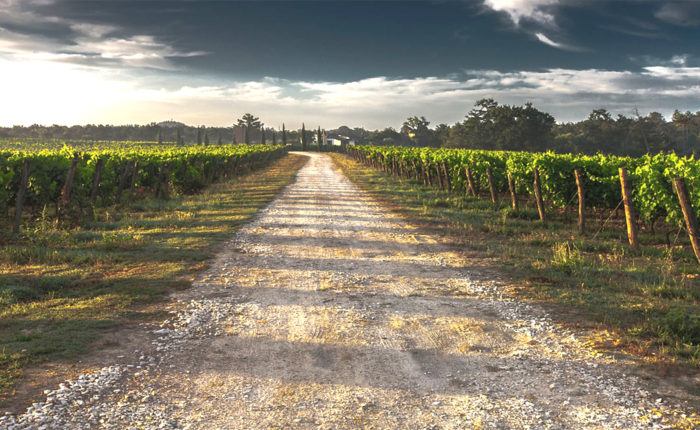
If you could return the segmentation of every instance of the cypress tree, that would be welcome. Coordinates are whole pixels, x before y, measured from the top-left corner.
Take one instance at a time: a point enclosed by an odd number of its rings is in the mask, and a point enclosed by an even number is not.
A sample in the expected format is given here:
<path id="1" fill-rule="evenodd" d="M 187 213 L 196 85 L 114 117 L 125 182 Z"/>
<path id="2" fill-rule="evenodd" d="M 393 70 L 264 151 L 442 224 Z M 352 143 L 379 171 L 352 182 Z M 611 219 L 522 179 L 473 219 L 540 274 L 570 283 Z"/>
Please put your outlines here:
<path id="1" fill-rule="evenodd" d="M 273 130 L 272 137 L 272 144 L 274 147 L 277 143 L 276 142 L 276 134 Z"/>
<path id="2" fill-rule="evenodd" d="M 317 130 L 317 136 L 318 150 L 319 152 L 322 151 L 321 133 L 320 125 Z"/>
<path id="3" fill-rule="evenodd" d="M 307 148 L 307 141 L 306 136 L 305 125 L 304 123 L 302 124 L 301 137 L 302 151 L 305 151 Z"/>
<path id="4" fill-rule="evenodd" d="M 197 129 L 197 144 L 200 145 L 202 144 L 202 138 L 201 129 L 199 126 Z"/>
<path id="5" fill-rule="evenodd" d="M 282 131 L 282 144 L 286 146 L 287 144 L 286 131 L 284 123 L 283 122 Z"/>
<path id="6" fill-rule="evenodd" d="M 265 143 L 265 132 L 264 128 L 265 127 L 261 128 L 261 144 L 264 145 Z"/>
<path id="7" fill-rule="evenodd" d="M 208 134 L 209 133 L 205 132 L 204 137 L 204 144 L 207 145 L 209 144 L 209 141 Z"/>

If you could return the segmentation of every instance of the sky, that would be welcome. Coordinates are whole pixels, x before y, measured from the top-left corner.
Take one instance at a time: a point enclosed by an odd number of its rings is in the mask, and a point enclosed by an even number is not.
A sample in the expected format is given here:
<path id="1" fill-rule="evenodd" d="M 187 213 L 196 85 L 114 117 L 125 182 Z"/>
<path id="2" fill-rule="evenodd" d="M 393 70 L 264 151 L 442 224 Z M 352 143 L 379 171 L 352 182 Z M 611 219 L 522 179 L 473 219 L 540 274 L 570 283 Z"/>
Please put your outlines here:
<path id="1" fill-rule="evenodd" d="M 302 126 L 333 128 L 342 125 L 372 129 L 399 126 L 408 116 L 425 116 L 432 124 L 460 122 L 480 98 L 492 98 L 500 103 L 519 104 L 530 102 L 562 122 L 584 120 L 591 110 L 601 108 L 628 116 L 658 111 L 669 119 L 674 109 L 700 111 L 700 1 L 626 0 L 524 0 L 346 1 L 340 0 L 288 1 L 0 0 L 0 125 L 61 124 L 144 124 L 172 119 L 192 125 L 228 126 L 248 111 L 259 117 L 268 126 L 294 128 Z"/>

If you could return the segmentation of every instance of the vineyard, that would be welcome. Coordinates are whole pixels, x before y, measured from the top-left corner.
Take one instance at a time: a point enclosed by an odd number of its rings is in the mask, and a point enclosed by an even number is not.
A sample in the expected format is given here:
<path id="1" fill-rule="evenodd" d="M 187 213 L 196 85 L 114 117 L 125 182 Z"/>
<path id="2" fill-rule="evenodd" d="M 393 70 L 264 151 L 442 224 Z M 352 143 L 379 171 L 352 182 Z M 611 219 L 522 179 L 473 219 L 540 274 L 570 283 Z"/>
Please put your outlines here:
<path id="1" fill-rule="evenodd" d="M 670 154 L 647 155 L 637 158 L 596 155 L 567 154 L 424 148 L 360 146 L 351 152 L 354 157 L 371 165 L 402 176 L 415 178 L 429 185 L 435 185 L 448 190 L 456 190 L 476 196 L 482 190 L 489 190 L 492 200 L 497 203 L 498 194 L 510 193 L 513 206 L 525 195 L 544 203 L 548 209 L 565 209 L 577 200 L 578 192 L 576 172 L 579 176 L 579 184 L 585 195 L 585 208 L 595 212 L 617 210 L 622 204 L 620 169 L 624 168 L 632 185 L 631 202 L 640 220 L 652 230 L 660 221 L 677 228 L 683 225 L 684 217 L 672 180 L 684 177 L 690 190 L 689 199 L 694 207 L 700 207 L 700 162 L 694 159 Z"/>
<path id="2" fill-rule="evenodd" d="M 58 216 L 74 216 L 89 213 L 95 209 L 141 198 L 148 195 L 166 199 L 171 193 L 190 194 L 197 192 L 209 184 L 238 173 L 248 171 L 287 152 L 283 146 L 243 145 L 201 146 L 173 146 L 155 145 L 149 142 L 118 144 L 108 142 L 90 143 L 54 148 L 31 144 L 28 149 L 20 150 L 18 145 L 5 141 L 0 152 L 0 210 L 9 218 L 14 217 L 14 231 L 18 230 L 23 217 L 29 212 L 33 217 L 49 212 Z"/>

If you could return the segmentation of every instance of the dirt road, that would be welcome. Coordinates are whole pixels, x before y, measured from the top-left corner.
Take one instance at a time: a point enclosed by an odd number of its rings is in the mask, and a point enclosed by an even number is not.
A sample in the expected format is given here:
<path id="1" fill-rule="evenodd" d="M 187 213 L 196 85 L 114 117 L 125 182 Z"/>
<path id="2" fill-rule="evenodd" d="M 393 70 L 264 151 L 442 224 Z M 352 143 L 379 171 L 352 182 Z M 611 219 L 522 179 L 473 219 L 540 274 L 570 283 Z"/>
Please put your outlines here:
<path id="1" fill-rule="evenodd" d="M 68 423 L 77 428 L 193 428 L 214 429 L 319 428 L 453 429 L 460 428 L 535 429 L 662 428 L 672 422 L 683 424 L 694 406 L 674 397 L 674 389 L 641 379 L 631 366 L 608 357 L 597 357 L 570 332 L 552 324 L 543 310 L 502 296 L 500 287 L 483 268 L 381 208 L 343 176 L 326 155 L 309 153 L 310 160 L 293 183 L 254 222 L 242 228 L 194 286 L 175 297 L 172 317 L 154 332 L 153 350 L 144 352 L 134 367 L 118 366 L 110 380 L 93 382 L 88 376 L 81 397 L 35 405 L 33 414 L 41 418 L 43 409 L 52 411 L 53 419 L 43 421 L 47 428 Z"/>

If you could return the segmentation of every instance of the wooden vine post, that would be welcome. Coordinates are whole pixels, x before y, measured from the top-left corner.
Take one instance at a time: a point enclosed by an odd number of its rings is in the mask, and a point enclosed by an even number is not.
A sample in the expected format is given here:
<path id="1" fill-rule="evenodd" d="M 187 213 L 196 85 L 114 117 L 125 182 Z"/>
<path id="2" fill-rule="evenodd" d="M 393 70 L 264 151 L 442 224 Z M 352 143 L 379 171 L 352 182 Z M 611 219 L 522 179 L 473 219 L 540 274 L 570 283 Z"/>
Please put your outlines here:
<path id="1" fill-rule="evenodd" d="M 495 209 L 499 208 L 498 207 L 498 199 L 495 185 L 493 177 L 491 168 L 487 167 L 486 171 L 488 180 L 491 198 L 492 203 Z"/>
<path id="2" fill-rule="evenodd" d="M 545 222 L 545 213 L 540 180 L 538 168 L 534 168 L 534 189 L 536 202 L 539 216 L 541 221 Z"/>
<path id="3" fill-rule="evenodd" d="M 67 174 L 65 183 L 61 190 L 60 197 L 59 207 L 62 209 L 66 207 L 70 204 L 70 198 L 74 179 L 78 164 L 80 159 L 79 155 L 76 154 L 72 160 L 69 168 Z"/>
<path id="4" fill-rule="evenodd" d="M 507 178 L 509 190 L 511 198 L 512 206 L 513 211 L 518 211 L 518 204 L 516 192 L 515 185 L 510 172 L 507 172 Z"/>
<path id="5" fill-rule="evenodd" d="M 477 194 L 475 185 L 471 169 L 468 167 L 466 167 L 465 170 L 467 180 L 469 189 L 472 195 L 472 197 L 477 198 Z"/>
<path id="6" fill-rule="evenodd" d="M 13 233 L 17 234 L 19 231 L 22 219 L 22 213 L 24 202 L 26 196 L 26 192 L 30 170 L 30 159 L 25 159 L 23 163 L 22 173 L 21 175 L 20 182 L 16 197 L 15 214 L 15 219 L 13 225 Z"/>
<path id="7" fill-rule="evenodd" d="M 415 180 L 419 180 L 419 175 L 416 162 L 412 159 L 411 161 L 413 169 L 413 175 Z"/>
<path id="8" fill-rule="evenodd" d="M 96 161 L 95 170 L 93 176 L 92 186 L 90 196 L 90 202 L 93 208 L 96 204 L 99 191 L 99 184 L 101 177 L 102 170 L 104 165 L 104 160 L 105 159 L 101 158 Z"/>
<path id="9" fill-rule="evenodd" d="M 216 162 L 214 161 L 210 161 L 209 163 L 205 165 L 205 172 L 206 182 L 207 184 L 211 184 L 215 181 L 216 167 Z M 167 163 L 168 167 L 168 173 L 171 169 L 171 164 L 173 163 Z M 264 160 L 260 160 L 263 161 L 264 163 Z"/>
<path id="10" fill-rule="evenodd" d="M 89 212 L 91 217 L 94 218 L 95 214 L 94 208 L 95 208 L 99 191 L 99 186 L 101 175 L 102 170 L 104 163 L 104 158 L 99 158 L 95 164 L 95 168 L 90 195 L 90 203 Z"/>
<path id="11" fill-rule="evenodd" d="M 578 199 L 578 229 L 580 234 L 584 234 L 585 230 L 585 217 L 584 213 L 585 205 L 583 183 L 583 179 L 579 169 L 575 169 L 574 171 L 577 189 Z"/>
<path id="12" fill-rule="evenodd" d="M 169 191 L 168 187 L 171 170 L 171 163 L 163 161 L 160 166 L 158 183 L 156 193 L 156 197 L 159 197 L 163 199 L 169 199 Z"/>
<path id="13" fill-rule="evenodd" d="M 231 171 L 233 162 L 232 157 L 228 157 L 226 160 L 224 169 L 223 170 L 223 174 L 224 178 L 230 178 L 231 176 Z"/>
<path id="14" fill-rule="evenodd" d="M 700 263 L 700 233 L 695 212 L 693 209 L 684 177 L 680 177 L 673 180 L 674 187 L 678 196 L 680 205 L 682 210 L 686 226 L 694 253 Z"/>
<path id="15" fill-rule="evenodd" d="M 626 168 L 620 167 L 619 172 L 623 201 L 625 212 L 626 223 L 629 242 L 630 246 L 634 249 L 638 249 L 639 247 L 636 219 L 634 208 L 632 201 L 632 192 L 631 185 L 629 181 Z"/>
<path id="16" fill-rule="evenodd" d="M 242 159 L 239 155 L 239 157 L 236 157 L 233 164 L 233 168 L 232 172 L 231 177 L 233 177 L 237 176 L 240 169 L 240 164 Z"/>
<path id="17" fill-rule="evenodd" d="M 163 189 L 165 173 L 166 172 L 167 164 L 165 161 L 162 161 L 159 168 L 155 191 L 154 194 L 156 198 L 161 198 L 162 193 Z M 201 169 L 202 176 L 204 179 L 204 173 Z"/>
<path id="18" fill-rule="evenodd" d="M 121 197 L 122 193 L 125 188 L 134 164 L 134 160 L 128 160 L 126 164 L 125 169 L 120 179 L 118 186 L 116 198 L 116 203 L 121 203 Z"/>
<path id="19" fill-rule="evenodd" d="M 445 178 L 446 187 L 448 192 L 451 192 L 452 189 L 451 184 L 450 176 L 449 176 L 447 167 L 445 162 L 442 162 L 442 168 Z"/>
<path id="20" fill-rule="evenodd" d="M 444 189 L 443 181 L 439 166 L 436 162 L 434 165 L 439 186 L 442 189 Z"/>
<path id="21" fill-rule="evenodd" d="M 135 160 L 133 167 L 129 187 L 128 201 L 131 202 L 133 198 L 133 194 L 138 176 L 139 164 L 139 160 Z"/>

